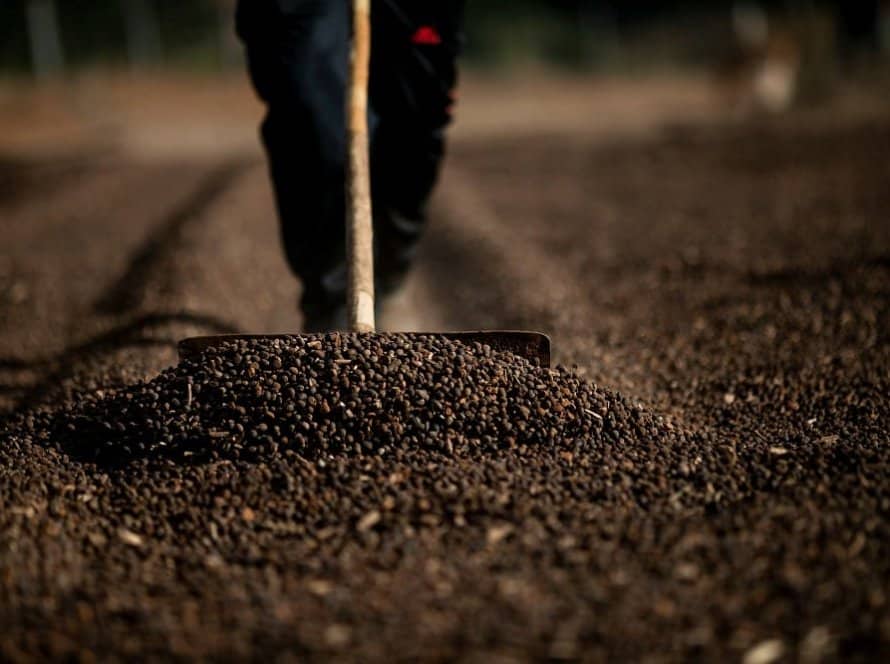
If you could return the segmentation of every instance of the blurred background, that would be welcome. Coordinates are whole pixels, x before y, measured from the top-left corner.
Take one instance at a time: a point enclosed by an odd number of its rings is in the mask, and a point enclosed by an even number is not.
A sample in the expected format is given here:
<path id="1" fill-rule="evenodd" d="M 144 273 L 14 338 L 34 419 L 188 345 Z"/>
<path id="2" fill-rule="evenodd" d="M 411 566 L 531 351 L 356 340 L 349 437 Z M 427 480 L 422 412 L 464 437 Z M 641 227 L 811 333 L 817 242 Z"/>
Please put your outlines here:
<path id="1" fill-rule="evenodd" d="M 783 61 L 815 92 L 841 73 L 879 64 L 890 52 L 890 2 L 883 0 L 767 0 L 741 2 L 730 0 L 640 0 L 630 3 L 613 0 L 514 0 L 508 4 L 498 0 L 471 0 L 468 4 L 466 60 L 470 66 L 488 70 L 542 65 L 566 70 L 634 74 L 683 68 L 737 76 L 764 60 Z M 62 0 L 5 0 L 0 6 L 0 76 L 44 80 L 104 68 L 153 68 L 206 72 L 225 72 L 241 65 L 240 49 L 232 32 L 233 0 L 93 0 L 87 3 Z"/>
<path id="2" fill-rule="evenodd" d="M 739 49 L 799 49 L 799 55 L 823 62 L 840 58 L 847 61 L 875 59 L 890 48 L 890 4 L 884 0 L 766 0 L 742 2 L 727 0 L 638 0 L 632 3 L 601 0 L 514 0 L 508 4 L 497 0 L 470 0 L 468 10 L 468 60 L 477 66 L 500 67 L 533 62 L 568 68 L 630 71 L 669 67 L 710 67 L 715 59 L 733 58 Z M 231 28 L 234 0 L 93 0 L 87 4 L 60 0 L 7 0 L 0 5 L 0 70 L 5 76 L 28 75 L 44 77 L 100 66 L 160 66 L 191 69 L 220 70 L 236 66 L 240 59 Z"/>
<path id="3" fill-rule="evenodd" d="M 890 84 L 890 0 L 638 0 L 632 3 L 615 0 L 469 0 L 467 10 L 463 87 L 455 137 L 554 131 L 615 132 L 623 127 L 755 117 L 856 99 L 856 105 L 886 99 Z M 0 153 L 9 155 L 102 145 L 128 148 L 131 154 L 192 154 L 217 150 L 258 151 L 255 128 L 262 112 L 244 76 L 241 48 L 233 31 L 234 0 L 4 0 L 0 5 Z"/>

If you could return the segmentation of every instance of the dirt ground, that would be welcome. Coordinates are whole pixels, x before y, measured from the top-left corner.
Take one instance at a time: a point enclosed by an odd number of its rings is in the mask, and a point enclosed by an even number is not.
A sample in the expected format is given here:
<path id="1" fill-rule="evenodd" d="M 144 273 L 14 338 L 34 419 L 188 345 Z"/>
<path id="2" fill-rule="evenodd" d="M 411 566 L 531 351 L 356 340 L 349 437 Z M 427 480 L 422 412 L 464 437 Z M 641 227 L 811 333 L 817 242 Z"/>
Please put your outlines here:
<path id="1" fill-rule="evenodd" d="M 552 334 L 555 360 L 682 437 L 647 440 L 646 451 L 623 446 L 599 466 L 568 455 L 527 468 L 517 455 L 429 461 L 385 500 L 378 486 L 401 473 L 370 457 L 335 458 L 338 473 L 316 481 L 324 519 L 283 507 L 297 487 L 268 483 L 270 465 L 104 468 L 36 435 L 40 419 L 149 378 L 176 362 L 175 342 L 184 336 L 235 331 L 298 332 L 297 287 L 284 266 L 263 159 L 253 142 L 258 108 L 235 82 L 184 95 L 181 83 L 136 104 L 130 83 L 87 82 L 70 108 L 58 106 L 71 92 L 32 95 L 29 123 L 15 93 L 6 91 L 0 121 L 17 129 L 0 142 L 0 620 L 0 659 L 272 659 L 692 661 L 881 661 L 890 656 L 890 166 L 890 107 L 843 105 L 739 122 L 721 112 L 698 82 L 554 82 L 498 88 L 471 80 L 417 271 L 383 319 L 389 329 L 531 328 Z M 442 483 L 459 471 L 465 496 L 447 496 Z"/>

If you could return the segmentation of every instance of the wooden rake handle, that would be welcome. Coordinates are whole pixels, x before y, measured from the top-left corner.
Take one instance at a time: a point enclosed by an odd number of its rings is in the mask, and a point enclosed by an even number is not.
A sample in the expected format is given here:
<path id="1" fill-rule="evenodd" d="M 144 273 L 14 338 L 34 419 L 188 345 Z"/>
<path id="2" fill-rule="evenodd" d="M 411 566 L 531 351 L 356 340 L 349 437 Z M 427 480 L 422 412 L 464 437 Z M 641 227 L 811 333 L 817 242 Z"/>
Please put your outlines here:
<path id="1" fill-rule="evenodd" d="M 373 238 L 369 161 L 369 147 L 367 114 L 369 71 L 371 48 L 370 0 L 353 0 L 353 35 L 350 64 L 350 72 L 347 117 L 348 126 L 347 209 L 346 247 L 347 257 L 347 310 L 349 329 L 354 332 L 375 332 Z"/>

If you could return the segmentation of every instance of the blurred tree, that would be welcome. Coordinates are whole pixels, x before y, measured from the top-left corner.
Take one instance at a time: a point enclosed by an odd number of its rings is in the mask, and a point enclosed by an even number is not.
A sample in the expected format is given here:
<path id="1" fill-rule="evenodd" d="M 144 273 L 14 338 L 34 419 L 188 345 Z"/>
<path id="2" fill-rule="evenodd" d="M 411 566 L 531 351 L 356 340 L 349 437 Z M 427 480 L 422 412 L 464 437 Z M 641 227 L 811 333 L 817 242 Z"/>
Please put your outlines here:
<path id="1" fill-rule="evenodd" d="M 53 0 L 27 0 L 26 12 L 30 45 L 32 68 L 36 78 L 45 79 L 60 74 L 64 68 L 64 53 L 62 45 L 56 8 Z"/>
<path id="2" fill-rule="evenodd" d="M 467 56 L 478 63 L 546 62 L 563 66 L 608 69 L 654 66 L 707 66 L 732 37 L 731 10 L 734 0 L 510 0 L 467 0 Z M 28 67 L 42 77 L 63 69 L 126 61 L 134 65 L 164 61 L 168 66 L 211 67 L 240 63 L 240 50 L 232 34 L 232 0 L 0 0 L 0 71 L 20 71 Z M 879 4 L 890 0 L 750 0 L 773 16 L 793 18 L 806 5 L 826 16 L 831 32 L 837 29 L 848 52 L 874 48 L 881 38 Z"/>
<path id="3" fill-rule="evenodd" d="M 128 58 L 131 66 L 139 66 L 158 63 L 162 58 L 162 45 L 160 28 L 156 11 L 151 0 L 120 0 L 126 32 Z"/>
<path id="4" fill-rule="evenodd" d="M 620 45 L 620 37 L 616 13 L 610 3 L 599 0 L 577 0 L 575 11 L 576 31 L 576 37 L 578 42 L 579 64 L 588 65 L 609 56 L 605 54 L 618 52 Z"/>
<path id="5" fill-rule="evenodd" d="M 890 0 L 882 0 L 878 17 L 879 25 L 878 29 L 879 35 L 879 47 L 884 54 L 890 54 Z"/>
<path id="6" fill-rule="evenodd" d="M 219 39 L 220 62 L 225 67 L 231 67 L 242 62 L 241 48 L 234 30 L 235 0 L 217 0 Z"/>

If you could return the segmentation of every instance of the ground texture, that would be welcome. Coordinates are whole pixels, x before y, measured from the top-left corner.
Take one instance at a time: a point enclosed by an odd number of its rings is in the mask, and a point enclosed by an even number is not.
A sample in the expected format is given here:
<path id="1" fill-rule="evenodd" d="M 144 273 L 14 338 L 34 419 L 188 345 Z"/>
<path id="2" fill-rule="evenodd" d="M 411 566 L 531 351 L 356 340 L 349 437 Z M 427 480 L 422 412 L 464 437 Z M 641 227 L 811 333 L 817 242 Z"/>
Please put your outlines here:
<path id="1" fill-rule="evenodd" d="M 747 124 L 699 124 L 610 140 L 573 131 L 457 139 L 416 275 L 387 318 L 391 328 L 532 328 L 552 334 L 558 369 L 548 371 L 474 345 L 391 336 L 375 341 L 329 336 L 222 348 L 176 365 L 175 341 L 190 334 L 298 330 L 297 293 L 280 256 L 264 165 L 254 153 L 141 158 L 104 148 L 58 158 L 2 161 L 0 171 L 0 660 L 152 658 L 524 661 L 549 659 L 679 661 L 876 661 L 890 657 L 890 183 L 890 114 L 813 113 Z"/>

